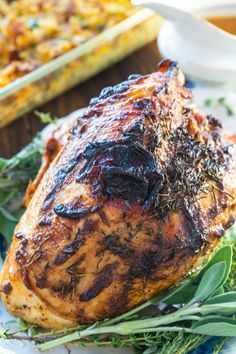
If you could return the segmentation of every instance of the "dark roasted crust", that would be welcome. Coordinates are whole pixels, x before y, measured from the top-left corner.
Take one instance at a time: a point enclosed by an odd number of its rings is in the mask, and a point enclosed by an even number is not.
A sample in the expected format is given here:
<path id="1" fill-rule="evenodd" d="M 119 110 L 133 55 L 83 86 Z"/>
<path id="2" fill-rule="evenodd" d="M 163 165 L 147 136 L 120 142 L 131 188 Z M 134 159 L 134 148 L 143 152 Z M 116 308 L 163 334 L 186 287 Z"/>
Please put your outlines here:
<path id="1" fill-rule="evenodd" d="M 105 88 L 98 98 L 93 99 L 87 111 L 72 129 L 67 144 L 62 148 L 44 177 L 17 229 L 7 262 L 13 263 L 26 287 L 45 305 L 49 312 L 71 321 L 86 323 L 114 316 L 127 310 L 157 293 L 177 283 L 216 246 L 224 232 L 235 220 L 236 172 L 235 159 L 236 155 L 234 138 L 227 136 L 216 119 L 201 115 L 189 105 L 190 91 L 184 88 L 181 74 L 174 63 L 163 62 L 158 73 L 144 76 L 133 76 L 127 81 L 112 88 Z M 49 321 L 37 321 L 46 327 L 50 326 Z M 29 314 L 21 310 L 21 317 L 30 318 Z M 10 280 L 5 269 L 4 281 Z M 9 304 L 11 295 L 5 294 Z"/>

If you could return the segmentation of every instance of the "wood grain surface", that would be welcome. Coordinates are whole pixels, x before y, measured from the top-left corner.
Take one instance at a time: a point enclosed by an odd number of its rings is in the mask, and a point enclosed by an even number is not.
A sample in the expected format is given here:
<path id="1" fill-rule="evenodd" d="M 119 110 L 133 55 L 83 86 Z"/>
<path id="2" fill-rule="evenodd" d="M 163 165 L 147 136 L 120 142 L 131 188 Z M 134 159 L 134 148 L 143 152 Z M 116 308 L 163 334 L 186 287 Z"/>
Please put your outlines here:
<path id="1" fill-rule="evenodd" d="M 129 74 L 134 73 L 138 73 L 145 74 L 155 70 L 158 62 L 161 58 L 157 48 L 156 40 L 150 44 L 137 51 L 117 64 L 104 71 L 87 81 L 77 86 L 51 101 L 38 108 L 38 111 L 47 112 L 51 112 L 52 116 L 61 117 L 66 115 L 75 110 L 86 106 L 91 98 L 98 95 L 103 88 L 107 86 L 111 86 L 126 79 Z M 9 125 L 0 130 L 0 156 L 9 158 L 27 144 L 43 126 L 43 125 L 33 111 L 25 116 L 20 118 Z"/>

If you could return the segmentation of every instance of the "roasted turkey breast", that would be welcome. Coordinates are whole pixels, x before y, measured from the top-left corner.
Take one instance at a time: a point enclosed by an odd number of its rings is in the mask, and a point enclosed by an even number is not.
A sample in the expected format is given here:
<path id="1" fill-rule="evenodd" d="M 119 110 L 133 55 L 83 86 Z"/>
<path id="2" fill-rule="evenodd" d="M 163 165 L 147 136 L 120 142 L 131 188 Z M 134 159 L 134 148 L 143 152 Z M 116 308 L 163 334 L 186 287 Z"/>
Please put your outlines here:
<path id="1" fill-rule="evenodd" d="M 132 75 L 125 82 L 102 90 L 100 96 L 92 99 L 87 110 L 71 129 L 68 140 L 59 150 L 43 176 L 25 212 L 15 230 L 13 240 L 4 265 L 1 277 L 1 289 L 2 299 L 9 312 L 31 323 L 50 328 L 60 328 L 78 323 L 84 324 L 112 317 L 124 312 L 177 283 L 186 276 L 190 270 L 204 260 L 218 243 L 225 230 L 234 223 L 236 212 L 236 139 L 223 131 L 220 123 L 213 117 L 200 114 L 191 101 L 191 92 L 184 87 L 184 78 L 176 63 L 165 61 L 159 65 L 159 71 L 146 76 Z"/>

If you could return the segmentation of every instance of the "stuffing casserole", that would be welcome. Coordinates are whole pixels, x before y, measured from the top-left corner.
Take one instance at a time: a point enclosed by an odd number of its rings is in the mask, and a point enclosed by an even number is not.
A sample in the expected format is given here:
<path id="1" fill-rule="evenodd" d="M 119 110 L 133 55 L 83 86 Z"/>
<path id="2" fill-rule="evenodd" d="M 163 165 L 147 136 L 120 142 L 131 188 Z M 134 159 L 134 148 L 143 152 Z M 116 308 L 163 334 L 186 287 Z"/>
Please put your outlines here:
<path id="1" fill-rule="evenodd" d="M 113 63 L 144 44 L 155 38 L 158 30 L 159 17 L 153 15 L 143 16 L 137 22 L 137 16 L 142 10 L 133 7 L 128 0 L 111 1 L 82 0 L 35 0 L 31 1 L 27 0 L 7 1 L 1 0 L 0 5 L 0 100 L 0 106 L 2 113 L 0 120 L 0 126 L 4 125 L 19 115 L 59 94 L 66 89 L 87 78 L 107 66 Z M 91 50 L 87 50 L 86 55 L 80 55 L 58 69 L 51 71 L 46 80 L 44 74 L 41 81 L 37 80 L 23 87 L 8 96 L 1 97 L 1 90 L 16 80 L 30 73 L 61 56 L 92 41 L 124 21 L 136 16 L 136 20 L 121 32 L 119 28 L 119 34 L 111 39 L 109 37 L 98 45 L 91 45 Z"/>

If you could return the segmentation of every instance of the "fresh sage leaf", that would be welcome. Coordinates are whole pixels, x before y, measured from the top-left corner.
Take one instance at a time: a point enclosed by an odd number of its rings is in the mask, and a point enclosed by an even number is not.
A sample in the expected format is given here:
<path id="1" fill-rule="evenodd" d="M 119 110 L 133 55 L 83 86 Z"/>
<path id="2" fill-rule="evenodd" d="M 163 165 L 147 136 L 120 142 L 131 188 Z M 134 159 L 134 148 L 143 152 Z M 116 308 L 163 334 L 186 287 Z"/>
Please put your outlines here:
<path id="1" fill-rule="evenodd" d="M 226 316 L 214 315 L 213 315 L 204 316 L 204 317 L 198 321 L 193 323 L 192 328 L 196 328 L 198 327 L 206 324 L 219 322 L 220 323 L 227 321 L 229 318 L 225 317 Z M 233 320 L 234 322 L 231 323 L 235 324 L 235 321 L 236 320 Z M 230 319 L 231 320 L 233 319 Z"/>
<path id="2" fill-rule="evenodd" d="M 199 313 L 204 314 L 216 314 L 223 315 L 221 314 L 228 315 L 236 313 L 236 302 L 225 302 L 223 303 L 209 304 L 203 305 L 198 308 Z"/>
<path id="3" fill-rule="evenodd" d="M 205 304 L 217 304 L 222 303 L 235 302 L 236 304 L 236 292 L 232 291 L 233 292 L 229 292 L 217 295 L 217 296 L 212 297 L 205 302 Z"/>
<path id="4" fill-rule="evenodd" d="M 166 297 L 166 292 L 162 294 L 159 294 L 153 297 L 149 300 L 148 301 L 150 305 L 157 305 L 163 302 L 165 302 L 164 300 Z"/>
<path id="5" fill-rule="evenodd" d="M 196 293 L 195 293 L 192 301 L 194 302 L 203 301 L 207 299 L 208 297 L 212 295 L 221 284 L 226 272 L 227 268 L 226 263 L 224 260 L 213 265 L 207 269 L 202 278 L 197 289 Z"/>
<path id="6" fill-rule="evenodd" d="M 213 296 L 215 296 L 220 295 L 224 293 L 224 289 L 222 285 L 221 287 L 220 287 L 214 292 Z"/>
<path id="7" fill-rule="evenodd" d="M 232 263 L 232 247 L 229 245 L 225 245 L 218 249 L 210 260 L 206 265 L 199 273 L 194 281 L 194 283 L 199 283 L 200 280 L 203 276 L 206 271 L 213 265 L 221 261 L 227 262 L 226 263 L 226 268 L 224 276 L 220 285 L 220 286 L 224 285 L 224 284 L 227 279 L 228 278 Z"/>
<path id="8" fill-rule="evenodd" d="M 195 285 L 190 281 L 188 282 L 183 284 L 174 290 L 173 289 L 161 300 L 168 305 L 181 304 L 187 303 L 190 301 L 197 289 L 197 285 Z"/>
<path id="9" fill-rule="evenodd" d="M 200 325 L 192 330 L 192 332 L 209 336 L 223 336 L 232 337 L 236 336 L 236 322 L 232 323 L 232 320 L 226 320 L 225 318 L 224 322 L 213 322 Z"/>

